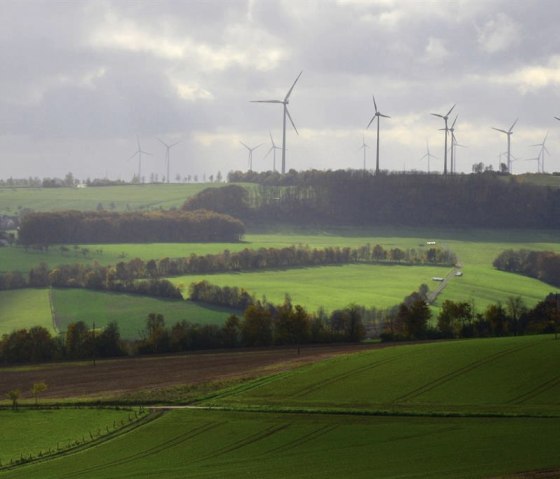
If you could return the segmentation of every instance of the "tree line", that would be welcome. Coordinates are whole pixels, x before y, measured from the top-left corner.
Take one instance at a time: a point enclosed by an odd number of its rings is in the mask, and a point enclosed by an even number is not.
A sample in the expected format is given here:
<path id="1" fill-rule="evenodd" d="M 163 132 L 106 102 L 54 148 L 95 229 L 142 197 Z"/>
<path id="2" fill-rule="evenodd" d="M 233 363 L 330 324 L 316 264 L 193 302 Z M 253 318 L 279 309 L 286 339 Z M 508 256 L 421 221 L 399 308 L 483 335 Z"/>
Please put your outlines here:
<path id="1" fill-rule="evenodd" d="M 525 183 L 513 176 L 490 173 L 463 175 L 443 175 L 416 173 L 382 173 L 377 175 L 357 170 L 320 171 L 314 170 L 298 172 L 292 170 L 285 175 L 269 172 L 234 172 L 229 175 L 229 182 L 255 183 L 244 199 L 249 208 L 246 220 L 306 224 L 364 225 L 379 224 L 421 226 L 516 228 L 560 228 L 560 190 Z"/>
<path id="2" fill-rule="evenodd" d="M 493 261 L 493 266 L 502 271 L 515 273 L 531 277 L 555 286 L 560 287 L 560 255 L 549 251 L 534 251 L 523 249 L 517 251 L 509 249 L 504 251 Z"/>
<path id="3" fill-rule="evenodd" d="M 341 247 L 312 248 L 302 245 L 279 248 L 244 249 L 238 252 L 225 251 L 218 254 L 197 255 L 193 253 L 189 257 L 153 259 L 146 261 L 138 258 L 119 262 L 115 265 L 102 266 L 97 263 L 86 265 L 79 263 L 58 266 L 50 270 L 44 262 L 33 268 L 25 275 L 19 272 L 0 273 L 0 290 L 15 289 L 29 287 L 82 287 L 92 289 L 141 293 L 147 287 L 156 285 L 162 288 L 168 286 L 165 281 L 154 282 L 154 280 L 164 277 L 188 274 L 201 274 L 281 268 L 356 263 L 393 263 L 413 265 L 453 265 L 456 261 L 455 253 L 438 247 L 404 249 L 396 248 L 385 249 L 379 245 L 372 246 L 368 244 L 357 248 Z M 139 279 L 150 279 L 152 282 L 138 282 Z M 159 296 L 174 297 L 175 293 L 171 293 Z"/>
<path id="4" fill-rule="evenodd" d="M 211 241 L 238 242 L 246 231 L 241 221 L 230 216 L 206 210 L 184 211 L 125 212 L 121 213 L 104 211 L 86 212 L 67 210 L 69 211 L 35 212 L 26 214 L 21 221 L 18 238 L 20 243 L 27 244 L 115 243 L 166 242 L 206 242 Z"/>
<path id="5" fill-rule="evenodd" d="M 52 336 L 48 330 L 40 326 L 17 330 L 0 338 L 0 362 L 9 364 L 61 360 L 88 359 L 135 355 L 169 353 L 206 349 L 280 345 L 298 346 L 305 344 L 335 342 L 356 342 L 363 339 L 365 332 L 358 308 L 351 306 L 334 312 L 329 316 L 320 316 L 308 313 L 301 305 L 293 305 L 288 297 L 282 304 L 278 305 L 257 301 L 251 304 L 239 315 L 230 315 L 223 326 L 198 324 L 184 320 L 168 326 L 163 315 L 158 313 L 148 313 L 146 325 L 142 338 L 134 341 L 126 341 L 121 338 L 118 324 L 113 321 L 100 331 L 91 329 L 82 321 L 70 324 L 64 334 Z"/>

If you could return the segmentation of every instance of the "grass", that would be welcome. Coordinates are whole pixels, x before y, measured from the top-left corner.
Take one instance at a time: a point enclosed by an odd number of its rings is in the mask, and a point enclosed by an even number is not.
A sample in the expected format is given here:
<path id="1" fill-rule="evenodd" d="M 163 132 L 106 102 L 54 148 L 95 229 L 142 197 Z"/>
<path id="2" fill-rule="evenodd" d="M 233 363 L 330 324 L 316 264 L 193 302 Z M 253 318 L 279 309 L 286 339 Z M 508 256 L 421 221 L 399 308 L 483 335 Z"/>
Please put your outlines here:
<path id="1" fill-rule="evenodd" d="M 82 321 L 90 326 L 95 320 L 96 328 L 102 328 L 112 321 L 117 321 L 122 337 L 126 339 L 138 339 L 142 334 L 145 328 L 147 315 L 151 312 L 163 314 L 167 325 L 169 326 L 179 321 L 186 320 L 193 323 L 222 325 L 233 311 L 228 309 L 215 307 L 204 307 L 188 301 L 159 299 L 133 295 L 99 292 L 80 289 L 54 289 L 53 296 L 57 326 L 60 331 L 64 331 L 71 322 Z"/>
<path id="2" fill-rule="evenodd" d="M 52 319 L 48 291 L 47 289 L 25 289 L 23 290 L 0 291 L 0 335 L 12 332 L 17 329 L 28 328 L 35 326 L 42 326 L 52 333 L 56 333 Z"/>
<path id="3" fill-rule="evenodd" d="M 0 188 L 0 214 L 17 215 L 24 209 L 30 209 L 36 211 L 47 211 L 67 209 L 84 210 L 96 210 L 99 204 L 109 211 L 146 210 L 164 208 L 180 207 L 187 198 L 208 187 L 224 186 L 219 184 L 205 183 L 191 184 L 158 184 L 128 185 L 108 187 L 74 188 L 14 188 L 4 187 Z"/>
<path id="4" fill-rule="evenodd" d="M 256 294 L 258 298 L 266 296 L 267 300 L 277 304 L 283 302 L 285 293 L 289 293 L 294 304 L 301 304 L 313 312 L 322 306 L 328 311 L 344 307 L 351 303 L 382 308 L 390 307 L 400 303 L 405 296 L 418 289 L 421 283 L 431 283 L 432 276 L 445 276 L 450 268 L 416 266 L 418 267 L 353 264 L 354 265 L 330 266 L 229 274 L 218 274 L 202 276 L 184 276 L 170 279 L 176 284 L 182 286 L 184 294 L 188 295 L 188 285 L 194 281 L 205 279 L 214 284 L 222 286 L 238 286 Z"/>
<path id="5" fill-rule="evenodd" d="M 222 405 L 272 407 L 296 407 L 356 409 L 395 412 L 473 414 L 551 415 L 560 417 L 560 380 L 555 365 L 560 363 L 560 340 L 554 340 L 552 336 L 531 336 L 515 338 L 500 338 L 431 343 L 380 349 L 328 360 L 251 385 L 243 385 L 209 401 L 213 404 Z"/>
<path id="6" fill-rule="evenodd" d="M 2 433 L 0 437 L 0 462 L 5 466 L 11 459 L 16 460 L 22 456 L 27 457 L 31 454 L 36 457 L 41 452 L 43 456 L 50 450 L 64 449 L 77 440 L 81 441 L 85 440 L 90 441 L 92 437 L 107 433 L 107 428 L 113 432 L 115 424 L 120 425 L 121 419 L 127 423 L 130 416 L 135 414 L 130 411 L 111 409 L 20 409 L 16 411 L 4 409 L 0 411 L 0 422 L 2 426 Z"/>
<path id="7" fill-rule="evenodd" d="M 558 466 L 558 457 L 560 420 L 518 419 L 364 417 L 294 414 L 254 414 L 246 413 L 184 410 L 170 412 L 138 429 L 92 448 L 52 461 L 18 468 L 0 477 L 21 478 L 114 478 L 135 477 L 182 478 L 223 477 L 234 478 L 258 477 L 263 479 L 299 477 L 313 478 L 334 477 L 375 478 L 404 477 L 440 477 L 469 478 L 487 477 L 517 471 Z"/>

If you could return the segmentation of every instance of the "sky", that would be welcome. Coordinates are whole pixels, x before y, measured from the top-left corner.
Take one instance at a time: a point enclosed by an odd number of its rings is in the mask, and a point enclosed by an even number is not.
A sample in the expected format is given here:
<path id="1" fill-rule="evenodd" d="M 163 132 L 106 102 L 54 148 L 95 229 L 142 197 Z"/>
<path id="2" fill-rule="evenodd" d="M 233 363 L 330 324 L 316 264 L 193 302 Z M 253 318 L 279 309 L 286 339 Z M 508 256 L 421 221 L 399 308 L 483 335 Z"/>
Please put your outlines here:
<path id="1" fill-rule="evenodd" d="M 507 147 L 506 135 L 491 128 L 508 129 L 518 117 L 511 140 L 514 173 L 537 172 L 538 145 L 546 136 L 545 172 L 560 171 L 560 109 L 560 3 L 555 0 L 459 0 L 453 1 L 373 0 L 0 0 L 0 178 L 63 177 L 69 172 L 80 179 L 105 177 L 129 181 L 139 168 L 137 138 L 143 151 L 141 173 L 145 179 L 166 177 L 165 144 L 177 143 L 170 151 L 171 180 L 197 175 L 199 179 L 248 168 L 248 152 L 240 141 L 252 147 L 263 144 L 253 152 L 253 171 L 273 169 L 270 135 L 279 147 L 282 142 L 282 105 L 254 103 L 250 100 L 283 99 L 299 73 L 303 72 L 290 97 L 289 110 L 300 135 L 287 123 L 286 169 L 363 169 L 363 141 L 367 144 L 366 168 L 375 168 L 376 122 L 365 130 L 374 112 L 373 94 L 380 111 L 392 118 L 380 118 L 380 167 L 392 171 L 428 170 L 427 142 L 431 152 L 430 171 L 443 171 L 444 143 L 443 120 L 430 113 L 445 113 L 455 104 L 450 121 L 459 115 L 454 129 L 459 145 L 456 156 L 456 171 L 469 172 L 479 161 L 497 168 Z M 275 164 L 280 167 L 280 151 Z"/>

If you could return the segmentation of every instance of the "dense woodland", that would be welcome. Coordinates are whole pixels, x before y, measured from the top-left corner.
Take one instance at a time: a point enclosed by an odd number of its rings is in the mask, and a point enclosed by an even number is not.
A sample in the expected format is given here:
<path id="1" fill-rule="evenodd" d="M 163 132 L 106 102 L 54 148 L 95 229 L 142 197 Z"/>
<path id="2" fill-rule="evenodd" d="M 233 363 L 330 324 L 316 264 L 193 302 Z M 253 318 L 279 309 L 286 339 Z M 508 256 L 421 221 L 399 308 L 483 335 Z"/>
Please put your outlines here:
<path id="1" fill-rule="evenodd" d="M 246 231 L 241 221 L 230 216 L 210 211 L 199 210 L 190 212 L 181 211 L 133 212 L 120 213 L 103 211 L 87 212 L 69 210 L 71 211 L 40 212 L 28 213 L 22 218 L 18 237 L 19 242 L 26 245 L 36 244 L 49 245 L 56 244 L 93 243 L 131 243 L 154 242 L 207 242 L 211 241 L 230 242 L 238 242 Z"/>
<path id="2" fill-rule="evenodd" d="M 448 175 L 413 173 L 373 175 L 369 172 L 354 170 L 296 172 L 292 170 L 284 176 L 277 173 L 235 172 L 229 175 L 229 182 L 254 183 L 242 199 L 246 205 L 235 204 L 236 196 L 230 194 L 230 202 L 221 201 L 222 208 L 215 210 L 235 215 L 248 221 L 295 223 L 303 224 L 358 225 L 388 224 L 392 225 L 499 228 L 560 228 L 560 190 L 522 183 L 514 176 L 492 173 Z M 216 201 L 208 191 L 204 196 L 191 202 L 199 207 L 214 208 Z"/>
<path id="3" fill-rule="evenodd" d="M 531 277 L 555 286 L 560 287 L 560 255 L 549 251 L 541 251 L 519 250 L 515 251 L 510 249 L 504 251 L 494 260 L 493 265 L 498 269 L 503 271 L 516 273 Z"/>

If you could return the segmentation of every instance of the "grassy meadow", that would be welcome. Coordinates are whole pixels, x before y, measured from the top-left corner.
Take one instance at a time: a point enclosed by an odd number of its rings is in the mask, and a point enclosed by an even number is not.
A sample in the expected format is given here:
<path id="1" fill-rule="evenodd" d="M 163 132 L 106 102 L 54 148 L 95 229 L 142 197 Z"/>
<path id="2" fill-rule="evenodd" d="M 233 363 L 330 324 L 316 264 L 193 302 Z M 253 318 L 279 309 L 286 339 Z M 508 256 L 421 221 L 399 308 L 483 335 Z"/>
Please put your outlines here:
<path id="1" fill-rule="evenodd" d="M 49 299 L 49 294 L 47 289 L 26 289 L 20 290 L 0 291 L 0 335 L 9 333 L 16 329 L 29 328 L 33 326 L 42 326 L 54 334 L 56 333 L 53 323 Z"/>
<path id="2" fill-rule="evenodd" d="M 53 301 L 57 327 L 58 331 L 65 331 L 68 325 L 73 322 L 82 321 L 91 327 L 94 320 L 97 328 L 102 328 L 112 321 L 118 322 L 121 335 L 124 339 L 137 339 L 141 337 L 146 326 L 146 318 L 151 312 L 164 314 L 167 326 L 183 320 L 193 323 L 222 325 L 233 311 L 225 308 L 201 306 L 188 301 L 159 299 L 134 295 L 116 293 L 98 292 L 80 289 L 54 289 L 53 294 Z"/>

